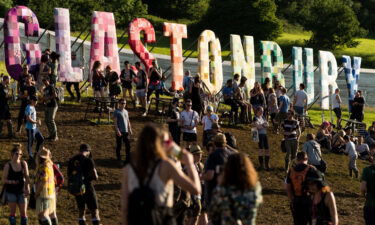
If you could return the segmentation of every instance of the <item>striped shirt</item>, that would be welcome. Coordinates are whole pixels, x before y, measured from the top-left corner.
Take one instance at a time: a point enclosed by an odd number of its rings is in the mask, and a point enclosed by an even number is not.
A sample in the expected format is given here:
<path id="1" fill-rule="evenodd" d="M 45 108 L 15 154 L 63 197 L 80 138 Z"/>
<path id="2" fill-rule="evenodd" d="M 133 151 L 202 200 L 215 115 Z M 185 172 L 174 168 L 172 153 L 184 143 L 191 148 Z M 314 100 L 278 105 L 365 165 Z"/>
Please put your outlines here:
<path id="1" fill-rule="evenodd" d="M 285 119 L 282 125 L 282 126 L 284 130 L 284 136 L 285 140 L 296 140 L 297 138 L 297 131 L 299 128 L 299 122 L 296 120 L 291 120 Z"/>

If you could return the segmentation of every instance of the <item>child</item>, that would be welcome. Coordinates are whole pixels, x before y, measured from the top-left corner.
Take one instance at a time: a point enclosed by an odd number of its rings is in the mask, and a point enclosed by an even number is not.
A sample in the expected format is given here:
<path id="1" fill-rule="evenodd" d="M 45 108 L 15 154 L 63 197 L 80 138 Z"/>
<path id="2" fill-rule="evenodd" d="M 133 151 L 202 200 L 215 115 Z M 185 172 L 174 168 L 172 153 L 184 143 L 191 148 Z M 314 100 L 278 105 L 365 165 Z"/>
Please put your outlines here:
<path id="1" fill-rule="evenodd" d="M 355 178 L 358 178 L 358 171 L 356 163 L 358 156 L 357 152 L 355 148 L 355 144 L 353 143 L 348 135 L 345 135 L 344 137 L 345 143 L 346 141 L 345 153 L 347 153 L 349 157 L 349 165 L 348 163 L 349 171 L 349 176 L 352 177 L 352 173 L 354 170 L 355 176 Z"/>
<path id="2" fill-rule="evenodd" d="M 364 137 L 360 136 L 358 138 L 358 145 L 356 147 L 356 151 L 358 152 L 359 156 L 360 159 L 367 160 L 369 156 L 369 148 L 368 144 L 364 143 L 363 142 L 363 138 Z"/>
<path id="3" fill-rule="evenodd" d="M 200 216 L 202 208 L 201 199 L 201 195 L 192 195 L 191 198 L 191 202 L 190 206 L 187 211 L 188 224 L 197 224 L 199 216 Z M 198 173 L 200 177 L 203 171 L 203 165 L 201 161 L 202 157 L 202 151 L 199 145 L 192 145 L 190 148 L 190 152 L 191 152 L 194 158 L 194 163 Z"/>

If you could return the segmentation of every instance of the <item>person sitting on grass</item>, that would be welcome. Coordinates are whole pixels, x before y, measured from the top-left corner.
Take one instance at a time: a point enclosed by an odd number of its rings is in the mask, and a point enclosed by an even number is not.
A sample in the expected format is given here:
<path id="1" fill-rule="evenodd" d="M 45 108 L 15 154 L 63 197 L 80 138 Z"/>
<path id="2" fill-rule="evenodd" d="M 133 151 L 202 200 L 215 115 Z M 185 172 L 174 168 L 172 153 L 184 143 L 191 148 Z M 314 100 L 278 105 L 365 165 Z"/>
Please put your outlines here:
<path id="1" fill-rule="evenodd" d="M 332 141 L 332 147 L 331 151 L 338 154 L 343 153 L 346 144 L 343 138 L 345 136 L 345 132 L 344 130 L 340 130 L 333 136 Z"/>
<path id="2" fill-rule="evenodd" d="M 357 157 L 358 159 L 358 154 L 355 148 L 355 144 L 351 141 L 349 136 L 345 135 L 347 136 L 344 136 L 344 139 L 346 143 L 345 153 L 348 154 L 349 158 L 348 168 L 349 170 L 349 176 L 352 177 L 352 174 L 354 170 L 355 178 L 358 178 L 358 169 L 356 163 Z"/>
<path id="3" fill-rule="evenodd" d="M 316 137 L 317 142 L 324 148 L 328 150 L 329 152 L 331 149 L 332 137 L 330 132 L 328 128 L 330 125 L 330 123 L 326 121 L 322 123 L 318 130 Z"/>
<path id="4" fill-rule="evenodd" d="M 358 142 L 356 148 L 357 153 L 358 151 L 359 157 L 359 158 L 363 160 L 367 160 L 369 158 L 369 154 L 370 150 L 368 144 L 363 141 L 364 140 L 362 136 L 359 136 L 358 138 Z"/>

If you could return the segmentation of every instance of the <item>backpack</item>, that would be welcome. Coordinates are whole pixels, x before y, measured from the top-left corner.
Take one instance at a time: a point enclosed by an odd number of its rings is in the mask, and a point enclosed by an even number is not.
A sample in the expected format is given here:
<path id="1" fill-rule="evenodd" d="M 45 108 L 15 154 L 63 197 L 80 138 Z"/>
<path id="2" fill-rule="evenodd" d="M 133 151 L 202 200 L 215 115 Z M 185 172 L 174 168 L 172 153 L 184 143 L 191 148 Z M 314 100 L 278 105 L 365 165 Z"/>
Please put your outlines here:
<path id="1" fill-rule="evenodd" d="M 63 186 L 65 179 L 64 181 L 64 177 L 60 170 L 58 165 L 54 164 L 53 165 L 54 175 L 55 183 L 55 187 L 59 187 L 59 188 Z"/>
<path id="2" fill-rule="evenodd" d="M 226 138 L 227 144 L 228 145 L 233 148 L 236 149 L 237 147 L 236 142 L 237 144 L 237 141 L 233 134 L 232 134 L 229 132 L 225 132 L 224 134 Z"/>
<path id="3" fill-rule="evenodd" d="M 151 180 L 155 172 L 155 170 L 160 161 L 160 160 L 155 163 L 152 169 L 145 181 L 141 181 L 138 176 L 134 166 L 130 162 L 130 165 L 133 169 L 137 178 L 139 181 L 139 187 L 135 188 L 129 195 L 128 200 L 128 215 L 127 217 L 129 225 L 164 225 L 173 224 L 173 214 L 172 209 L 167 208 L 158 206 L 156 202 L 156 196 L 153 190 L 149 186 Z"/>
<path id="4" fill-rule="evenodd" d="M 81 167 L 79 161 L 80 160 L 75 160 L 73 166 L 75 167 L 71 172 L 71 173 L 68 178 L 68 192 L 73 195 L 75 196 L 79 196 L 84 194 L 86 192 L 86 188 L 84 183 L 83 181 L 84 179 Z"/>
<path id="5" fill-rule="evenodd" d="M 304 183 L 308 170 L 311 168 L 308 164 L 305 169 L 301 171 L 297 171 L 293 168 L 291 168 L 290 175 L 291 182 L 293 187 L 295 197 L 296 196 L 302 196 L 304 193 Z"/>

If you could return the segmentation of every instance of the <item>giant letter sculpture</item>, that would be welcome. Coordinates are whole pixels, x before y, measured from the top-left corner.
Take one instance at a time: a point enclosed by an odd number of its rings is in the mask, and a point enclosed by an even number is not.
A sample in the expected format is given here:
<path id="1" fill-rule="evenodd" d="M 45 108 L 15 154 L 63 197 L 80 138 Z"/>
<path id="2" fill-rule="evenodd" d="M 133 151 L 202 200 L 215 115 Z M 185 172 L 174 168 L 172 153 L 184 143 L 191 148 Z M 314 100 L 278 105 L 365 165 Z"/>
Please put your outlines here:
<path id="1" fill-rule="evenodd" d="M 254 41 L 252 36 L 244 36 L 244 41 L 242 45 L 240 36 L 231 34 L 230 37 L 231 53 L 232 59 L 231 57 L 231 62 L 233 74 L 237 74 L 241 75 L 241 72 L 247 78 L 246 87 L 247 90 L 251 90 L 255 82 L 255 70 L 254 47 Z"/>
<path id="2" fill-rule="evenodd" d="M 313 53 L 313 49 L 309 48 L 304 48 L 304 54 L 302 54 L 302 48 L 298 47 L 293 47 L 292 51 L 293 73 L 293 84 L 295 93 L 299 89 L 299 85 L 300 83 L 304 83 L 306 88 L 305 91 L 307 92 L 308 98 L 308 104 L 312 103 L 314 99 L 314 76 Z"/>
<path id="3" fill-rule="evenodd" d="M 281 85 L 285 87 L 285 79 L 283 73 L 282 75 L 283 65 L 283 54 L 281 49 L 277 43 L 272 41 L 261 41 L 261 50 L 262 48 L 261 63 L 262 82 L 263 84 L 265 78 L 270 78 L 272 84 L 275 78 L 279 81 Z"/>
<path id="4" fill-rule="evenodd" d="M 60 54 L 59 63 L 59 81 L 66 82 L 78 82 L 82 81 L 83 77 L 83 72 L 81 68 L 77 67 L 72 67 L 71 60 L 71 44 L 70 27 L 70 23 L 69 10 L 64 8 L 55 8 L 54 10 L 55 32 L 56 52 Z"/>
<path id="5" fill-rule="evenodd" d="M 352 102 L 354 99 L 355 93 L 358 89 L 358 83 L 360 78 L 361 58 L 362 57 L 354 57 L 353 60 L 353 65 L 352 65 L 350 56 L 343 55 L 342 58 L 343 64 L 346 80 L 348 92 L 348 103 L 349 109 L 351 112 Z"/>
<path id="6" fill-rule="evenodd" d="M 5 18 L 4 25 L 5 61 L 8 73 L 15 79 L 18 81 L 22 73 L 22 61 L 21 57 L 22 53 L 21 46 L 19 25 L 18 22 L 23 22 L 25 25 L 25 35 L 28 36 L 39 37 L 39 24 L 36 15 L 28 8 L 24 6 L 16 6 L 8 11 Z M 35 63 L 39 63 L 41 57 L 41 53 L 38 44 L 33 44 L 29 43 L 23 47 L 27 51 L 33 51 L 31 52 L 27 52 L 27 61 L 31 66 Z"/>
<path id="7" fill-rule="evenodd" d="M 169 23 L 164 23 L 163 28 L 164 32 L 164 36 L 169 36 L 170 38 L 170 51 L 171 55 L 172 73 L 172 90 L 182 90 L 183 88 L 182 84 L 183 82 L 183 67 L 182 44 L 182 38 L 187 38 L 187 29 L 186 25 L 181 24 Z"/>
<path id="8" fill-rule="evenodd" d="M 120 74 L 120 67 L 118 51 L 116 30 L 114 17 L 113 13 L 105 12 L 94 11 L 92 17 L 91 43 L 90 58 L 90 67 L 91 69 L 95 61 L 100 61 L 105 68 L 109 64 L 113 70 Z"/>
<path id="9" fill-rule="evenodd" d="M 142 30 L 144 33 L 144 39 L 145 43 L 152 43 L 156 41 L 154 28 L 150 22 L 146 19 L 142 18 L 137 18 L 133 20 L 132 20 L 129 26 L 129 38 L 128 42 L 130 46 L 133 51 L 140 59 L 144 65 L 147 72 L 152 67 L 152 63 L 155 59 L 153 55 L 145 48 L 141 40 L 140 39 L 140 34 Z"/>
<path id="10" fill-rule="evenodd" d="M 324 51 L 319 51 L 319 62 L 320 76 L 321 96 L 320 94 L 321 100 L 321 108 L 327 110 L 329 109 L 330 99 L 331 94 L 332 90 L 334 90 L 338 87 L 336 81 L 338 75 L 337 70 L 337 62 L 334 55 L 330 52 Z"/>
<path id="11" fill-rule="evenodd" d="M 222 85 L 223 81 L 222 62 L 221 51 L 221 47 L 219 39 L 215 37 L 215 33 L 210 30 L 206 30 L 201 33 L 199 38 L 198 45 L 198 54 L 199 72 L 202 80 L 205 84 L 211 94 L 215 94 L 221 90 Z M 209 48 L 211 51 L 211 58 L 210 56 Z M 212 60 L 209 59 L 212 58 Z"/>

